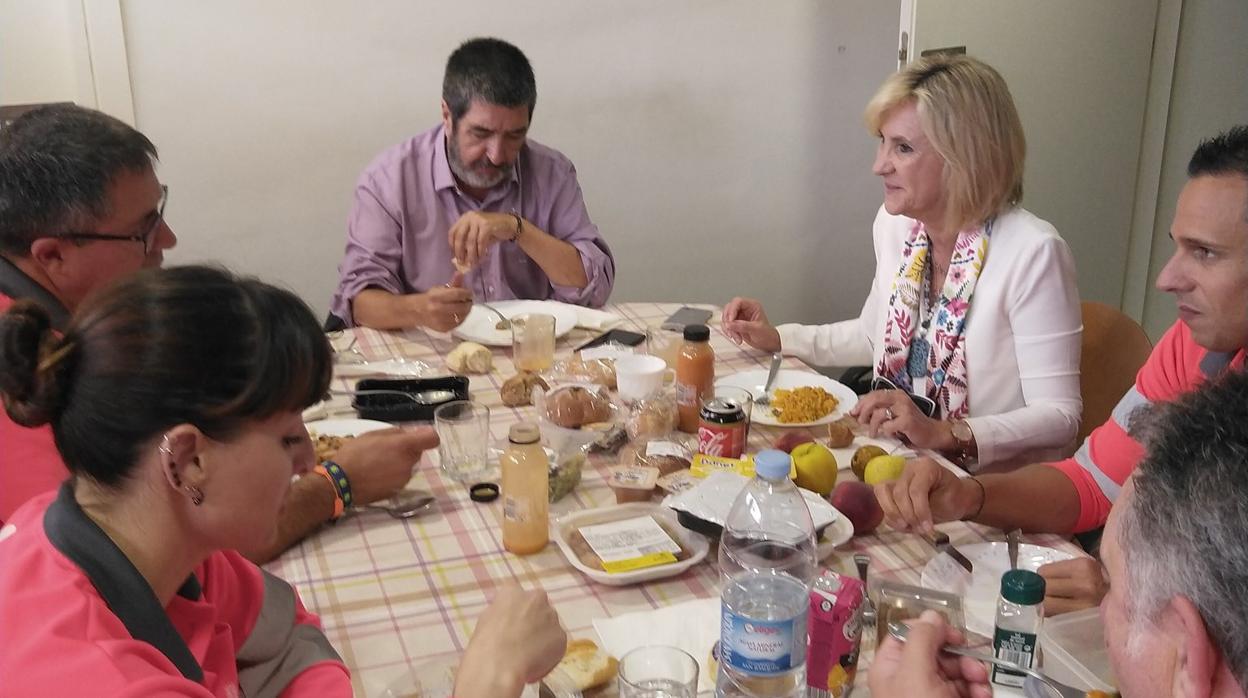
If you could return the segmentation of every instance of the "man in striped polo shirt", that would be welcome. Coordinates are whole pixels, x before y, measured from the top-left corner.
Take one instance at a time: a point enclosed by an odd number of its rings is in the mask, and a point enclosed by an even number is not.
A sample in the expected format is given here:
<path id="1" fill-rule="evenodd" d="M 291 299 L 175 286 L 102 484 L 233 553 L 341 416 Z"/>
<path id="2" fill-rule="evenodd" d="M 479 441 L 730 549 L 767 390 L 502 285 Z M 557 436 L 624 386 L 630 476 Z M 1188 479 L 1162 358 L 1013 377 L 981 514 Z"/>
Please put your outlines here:
<path id="1" fill-rule="evenodd" d="M 1239 126 L 1200 144 L 1188 164 L 1189 179 L 1179 197 L 1170 234 L 1177 248 L 1157 279 L 1157 288 L 1176 295 L 1179 319 L 1165 334 L 1137 375 L 1134 386 L 1117 405 L 1110 420 L 1092 432 L 1073 458 L 1061 462 L 1033 465 L 1009 473 L 961 479 L 929 459 L 911 462 L 899 480 L 877 486 L 876 492 L 888 520 L 898 530 L 930 531 L 935 522 L 964 519 L 1008 530 L 1069 533 L 1089 531 L 1104 526 L 1113 503 L 1144 453 L 1130 433 L 1132 416 L 1142 405 L 1172 401 L 1226 370 L 1242 370 L 1248 345 L 1248 126 Z M 1046 612 L 1053 614 L 1095 605 L 1107 590 L 1101 562 L 1084 558 L 1046 566 L 1040 570 L 1047 582 Z"/>

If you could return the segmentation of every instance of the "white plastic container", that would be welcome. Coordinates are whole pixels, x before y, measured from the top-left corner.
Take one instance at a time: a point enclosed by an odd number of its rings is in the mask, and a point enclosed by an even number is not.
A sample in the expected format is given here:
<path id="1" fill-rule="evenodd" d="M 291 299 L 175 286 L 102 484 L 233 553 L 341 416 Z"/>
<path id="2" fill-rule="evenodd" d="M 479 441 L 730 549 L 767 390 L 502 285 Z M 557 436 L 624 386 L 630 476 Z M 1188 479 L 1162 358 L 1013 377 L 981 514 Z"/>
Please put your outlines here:
<path id="1" fill-rule="evenodd" d="M 584 575 L 601 584 L 613 586 L 622 586 L 675 576 L 703 561 L 709 552 L 709 544 L 706 538 L 679 525 L 675 515 L 671 510 L 652 503 L 632 503 L 579 511 L 567 514 L 552 522 L 551 535 L 569 563 Z M 668 523 L 666 529 L 677 536 L 679 544 L 692 553 L 689 558 L 675 563 L 612 574 L 600 569 L 591 568 L 581 561 L 570 542 L 571 535 L 583 526 L 614 522 L 649 515 Z"/>
<path id="2" fill-rule="evenodd" d="M 1108 652 L 1105 646 L 1102 622 L 1097 607 L 1085 610 L 1054 616 L 1045 620 L 1041 630 L 1039 644 L 1042 657 L 1041 669 L 1054 679 L 1083 690 L 1098 690 L 1112 693 L 1117 690 Z"/>

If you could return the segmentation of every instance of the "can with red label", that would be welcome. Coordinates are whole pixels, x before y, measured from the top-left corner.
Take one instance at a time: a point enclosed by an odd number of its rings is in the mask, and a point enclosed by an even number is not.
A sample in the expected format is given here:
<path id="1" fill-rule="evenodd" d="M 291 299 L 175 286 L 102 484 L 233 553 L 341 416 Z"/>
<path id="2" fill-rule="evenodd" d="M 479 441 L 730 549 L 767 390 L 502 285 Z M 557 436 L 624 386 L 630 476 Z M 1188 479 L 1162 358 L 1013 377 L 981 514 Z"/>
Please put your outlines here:
<path id="1" fill-rule="evenodd" d="M 740 458 L 745 450 L 748 428 L 744 409 L 740 403 L 730 398 L 716 397 L 704 402 L 699 414 L 698 443 L 698 453 L 729 458 Z"/>

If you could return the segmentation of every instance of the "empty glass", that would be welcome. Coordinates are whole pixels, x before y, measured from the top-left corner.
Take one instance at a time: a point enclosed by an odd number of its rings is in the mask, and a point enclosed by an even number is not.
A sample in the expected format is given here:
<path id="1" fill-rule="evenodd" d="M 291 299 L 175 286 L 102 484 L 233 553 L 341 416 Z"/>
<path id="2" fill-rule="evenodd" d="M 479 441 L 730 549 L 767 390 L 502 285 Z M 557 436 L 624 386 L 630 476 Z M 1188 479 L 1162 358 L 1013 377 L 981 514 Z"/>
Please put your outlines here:
<path id="1" fill-rule="evenodd" d="M 683 342 L 683 332 L 657 327 L 651 327 L 646 329 L 646 351 L 651 355 L 660 357 L 665 361 L 670 369 L 676 369 L 676 360 Z"/>
<path id="2" fill-rule="evenodd" d="M 698 665 L 696 660 L 686 652 L 675 647 L 665 646 L 645 646 L 630 651 L 619 661 L 618 690 L 621 698 L 696 698 L 698 683 Z"/>
<path id="3" fill-rule="evenodd" d="M 545 371 L 553 367 L 555 343 L 555 317 L 547 314 L 532 313 L 511 318 L 513 362 L 517 370 L 536 372 Z"/>
<path id="4" fill-rule="evenodd" d="M 481 481 L 490 469 L 488 459 L 490 410 L 487 406 L 468 400 L 450 402 L 440 406 L 434 412 L 435 427 L 440 440 L 439 453 L 443 474 L 452 479 L 470 484 Z"/>

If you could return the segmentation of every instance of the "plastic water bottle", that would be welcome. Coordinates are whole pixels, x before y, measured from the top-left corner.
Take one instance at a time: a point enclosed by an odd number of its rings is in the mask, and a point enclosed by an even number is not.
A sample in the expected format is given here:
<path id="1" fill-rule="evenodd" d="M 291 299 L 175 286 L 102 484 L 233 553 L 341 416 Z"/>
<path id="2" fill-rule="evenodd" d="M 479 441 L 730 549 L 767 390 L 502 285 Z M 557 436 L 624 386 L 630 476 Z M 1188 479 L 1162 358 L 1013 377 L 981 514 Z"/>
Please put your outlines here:
<path id="1" fill-rule="evenodd" d="M 805 669 L 810 585 L 817 571 L 813 523 L 804 498 L 789 478 L 791 462 L 787 453 L 766 449 L 755 456 L 756 477 L 747 484 L 734 503 L 724 527 L 719 550 L 722 589 L 720 657 L 715 695 L 722 697 L 805 696 Z"/>

